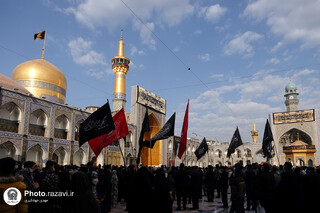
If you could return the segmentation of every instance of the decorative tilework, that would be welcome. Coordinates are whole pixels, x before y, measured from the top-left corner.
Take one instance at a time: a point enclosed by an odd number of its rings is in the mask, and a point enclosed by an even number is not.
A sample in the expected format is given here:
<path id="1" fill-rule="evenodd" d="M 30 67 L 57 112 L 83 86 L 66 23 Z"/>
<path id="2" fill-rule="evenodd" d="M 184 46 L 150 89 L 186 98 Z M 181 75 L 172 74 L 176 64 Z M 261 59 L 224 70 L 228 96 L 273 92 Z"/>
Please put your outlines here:
<path id="1" fill-rule="evenodd" d="M 24 109 L 24 107 L 25 101 L 20 100 L 15 98 L 9 97 L 4 97 L 3 95 L 2 100 L 2 104 L 5 104 L 11 102 L 15 103 L 20 109 L 22 112 Z"/>
<path id="2" fill-rule="evenodd" d="M 49 143 L 42 142 L 36 141 L 30 141 L 29 139 L 27 149 L 28 150 L 34 146 L 38 144 L 46 151 L 48 152 L 49 148 Z"/>
<path id="3" fill-rule="evenodd" d="M 31 113 L 39 109 L 43 110 L 48 117 L 49 119 L 50 115 L 50 109 L 49 107 L 37 104 L 31 103 Z"/>
<path id="4" fill-rule="evenodd" d="M 21 153 L 21 149 L 22 143 L 21 145 L 21 140 L 10 139 L 6 138 L 0 138 L 0 144 L 2 144 L 7 142 L 11 142 L 15 147 L 18 151 L 18 153 Z"/>
<path id="5" fill-rule="evenodd" d="M 63 88 L 56 85 L 45 82 L 33 80 L 32 81 L 28 80 L 19 80 L 18 83 L 25 87 L 36 87 L 49 90 L 55 91 L 62 94 L 62 95 L 66 96 L 66 90 Z"/>
<path id="6" fill-rule="evenodd" d="M 69 140 L 54 138 L 53 137 L 53 142 L 56 143 L 64 144 L 71 145 L 71 141 Z"/>
<path id="7" fill-rule="evenodd" d="M 30 109 L 30 100 L 27 100 L 26 103 L 24 111 L 25 111 L 24 114 L 24 121 L 23 126 L 24 124 L 23 134 L 27 135 L 28 134 L 29 126 Z"/>
<path id="8" fill-rule="evenodd" d="M 74 146 L 74 153 L 78 151 L 79 150 L 79 146 Z"/>
<path id="9" fill-rule="evenodd" d="M 49 138 L 40 136 L 28 135 L 28 139 L 30 140 L 34 140 L 39 141 L 48 142 L 49 140 Z"/>
<path id="10" fill-rule="evenodd" d="M 70 153 L 70 146 L 63 144 L 54 144 L 53 147 L 53 154 L 58 148 L 63 147 L 66 151 L 68 153 Z"/>
<path id="11" fill-rule="evenodd" d="M 84 119 L 82 120 L 86 120 L 89 115 L 85 116 L 87 115 L 81 115 L 77 114 L 75 118 L 75 124 L 77 124 L 80 120 Z"/>
<path id="12" fill-rule="evenodd" d="M 22 95 L 18 93 L 13 92 L 3 89 L 2 92 L 3 96 L 12 97 L 22 101 L 26 100 L 28 97 L 29 96 Z"/>
<path id="13" fill-rule="evenodd" d="M 23 137 L 23 135 L 21 134 L 8 132 L 4 132 L 0 131 L 0 137 L 3 137 L 16 138 L 22 139 Z"/>

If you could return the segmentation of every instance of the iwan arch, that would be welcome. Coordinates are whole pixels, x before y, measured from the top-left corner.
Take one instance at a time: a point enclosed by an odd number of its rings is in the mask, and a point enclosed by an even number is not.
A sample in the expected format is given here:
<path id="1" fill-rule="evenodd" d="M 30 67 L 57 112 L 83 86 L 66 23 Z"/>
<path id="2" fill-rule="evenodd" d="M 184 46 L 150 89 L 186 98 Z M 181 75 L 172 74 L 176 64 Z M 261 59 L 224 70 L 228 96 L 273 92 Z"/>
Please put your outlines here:
<path id="1" fill-rule="evenodd" d="M 273 161 L 281 164 L 287 161 L 291 161 L 295 165 L 320 165 L 320 140 L 319 117 L 319 109 L 298 110 L 298 106 L 299 102 L 297 88 L 291 81 L 285 88 L 285 103 L 287 110 L 286 112 L 275 113 L 269 114 L 271 128 L 272 128 L 274 139 L 277 150 L 278 158 L 276 155 Z"/>

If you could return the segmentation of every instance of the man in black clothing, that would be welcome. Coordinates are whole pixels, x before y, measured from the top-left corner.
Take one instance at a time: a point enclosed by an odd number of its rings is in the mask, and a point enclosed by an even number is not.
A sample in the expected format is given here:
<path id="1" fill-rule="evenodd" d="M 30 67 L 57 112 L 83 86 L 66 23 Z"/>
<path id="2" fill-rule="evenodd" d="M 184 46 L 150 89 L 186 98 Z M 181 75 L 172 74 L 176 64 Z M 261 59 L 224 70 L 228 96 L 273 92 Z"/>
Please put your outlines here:
<path id="1" fill-rule="evenodd" d="M 222 198 L 223 208 L 228 208 L 227 192 L 228 188 L 228 172 L 227 167 L 223 166 L 222 169 L 221 178 L 220 178 L 221 194 Z"/>
<path id="2" fill-rule="evenodd" d="M 246 165 L 247 169 L 245 172 L 245 176 L 246 190 L 247 203 L 247 207 L 246 210 L 249 211 L 250 209 L 251 206 L 253 211 L 254 210 L 256 209 L 256 201 L 252 198 L 254 198 L 253 193 L 254 195 L 255 178 L 256 178 L 251 164 Z"/>
<path id="3" fill-rule="evenodd" d="M 269 163 L 264 163 L 262 167 L 262 172 L 259 177 L 258 180 L 258 204 L 259 202 L 263 208 L 264 206 L 266 213 L 274 212 L 272 210 L 272 203 L 275 186 L 275 180 L 274 175 L 270 172 L 271 166 Z"/>
<path id="4" fill-rule="evenodd" d="M 214 198 L 215 178 L 215 174 L 213 170 L 213 166 L 209 165 L 208 168 L 208 170 L 206 174 L 205 175 L 205 183 L 207 191 L 207 194 L 208 202 L 213 202 Z"/>
<path id="5" fill-rule="evenodd" d="M 183 205 L 183 209 L 186 210 L 187 198 L 187 187 L 186 187 L 188 183 L 188 175 L 185 169 L 185 167 L 183 163 L 181 163 L 180 166 L 180 168 L 176 175 L 176 180 L 175 178 L 177 197 L 177 210 L 180 211 L 181 209 L 181 198 L 182 196 Z"/>
<path id="6" fill-rule="evenodd" d="M 199 198 L 201 197 L 202 189 L 202 175 L 200 171 L 197 167 L 193 167 L 191 173 L 191 191 L 192 203 L 193 205 L 192 210 L 200 209 L 199 208 Z"/>

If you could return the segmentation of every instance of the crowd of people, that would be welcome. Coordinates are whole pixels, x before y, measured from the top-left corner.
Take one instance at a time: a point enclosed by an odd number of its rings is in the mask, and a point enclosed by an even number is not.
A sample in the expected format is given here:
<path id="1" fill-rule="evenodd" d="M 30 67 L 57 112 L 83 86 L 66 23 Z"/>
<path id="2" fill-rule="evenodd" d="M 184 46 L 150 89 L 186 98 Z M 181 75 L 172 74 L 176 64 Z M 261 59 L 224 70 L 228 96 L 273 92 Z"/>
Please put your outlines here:
<path id="1" fill-rule="evenodd" d="M 154 167 L 138 166 L 121 167 L 107 165 L 95 167 L 92 161 L 85 165 L 77 166 L 69 165 L 61 166 L 52 161 L 47 161 L 45 167 L 41 168 L 35 162 L 27 161 L 23 165 L 9 157 L 0 159 L 0 187 L 1 197 L 0 212 L 94 212 L 108 213 L 121 202 L 126 204 L 125 212 L 134 213 L 155 212 L 164 213 L 189 209 L 199 210 L 199 200 L 203 199 L 207 202 L 212 202 L 216 199 L 222 200 L 223 208 L 230 208 L 230 212 L 245 212 L 245 210 L 255 210 L 262 205 L 266 212 L 313 212 L 317 207 L 317 202 L 320 198 L 320 168 L 310 167 L 297 167 L 293 168 L 291 163 L 287 162 L 279 167 L 272 166 L 268 163 L 260 164 L 247 164 L 244 168 L 242 163 L 238 163 L 231 168 L 217 165 L 214 167 L 209 165 L 207 168 L 187 167 L 182 163 L 179 167 Z M 22 195 L 22 201 L 16 206 L 5 205 L 2 195 L 5 190 L 10 187 L 14 187 L 20 190 Z M 65 192 L 56 197 L 46 192 Z M 231 206 L 228 206 L 228 193 L 231 193 Z M 43 197 L 36 193 L 30 192 L 41 192 Z M 29 193 L 23 193 L 26 189 Z M 173 206 L 175 199 L 177 204 Z"/>

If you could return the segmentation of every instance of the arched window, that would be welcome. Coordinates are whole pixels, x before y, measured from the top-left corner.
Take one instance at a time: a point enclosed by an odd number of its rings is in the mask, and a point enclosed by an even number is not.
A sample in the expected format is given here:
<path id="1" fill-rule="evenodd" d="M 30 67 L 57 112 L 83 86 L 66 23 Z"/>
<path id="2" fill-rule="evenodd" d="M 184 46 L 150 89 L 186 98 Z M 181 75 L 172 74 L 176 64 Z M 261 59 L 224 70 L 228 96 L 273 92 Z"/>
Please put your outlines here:
<path id="1" fill-rule="evenodd" d="M 67 134 L 69 131 L 69 122 L 66 116 L 64 115 L 60 115 L 60 116 L 56 118 L 55 123 L 54 137 L 57 138 L 63 139 L 67 139 Z"/>
<path id="2" fill-rule="evenodd" d="M 78 141 L 79 141 L 79 134 L 80 124 L 85 120 L 82 119 L 78 121 L 75 126 L 75 139 L 73 140 Z"/>
<path id="3" fill-rule="evenodd" d="M 0 107 L 0 131 L 11 132 L 13 132 L 18 133 L 18 129 L 20 121 L 21 121 L 21 112 L 19 108 L 15 103 L 11 102 L 5 104 Z"/>
<path id="4" fill-rule="evenodd" d="M 36 110 L 30 114 L 29 131 L 29 133 L 30 135 L 45 136 L 45 130 L 47 126 L 47 117 L 43 110 L 39 109 L 37 110 Z"/>
<path id="5" fill-rule="evenodd" d="M 130 147 L 132 143 L 132 132 L 130 131 L 128 135 L 126 137 L 126 142 L 125 146 L 128 147 Z"/>
<path id="6" fill-rule="evenodd" d="M 216 157 L 221 158 L 222 156 L 222 151 L 218 149 L 218 151 L 217 149 L 215 153 Z"/>
<path id="7" fill-rule="evenodd" d="M 172 140 L 170 140 L 168 144 L 168 146 L 169 152 L 172 148 Z"/>
<path id="8" fill-rule="evenodd" d="M 246 149 L 246 157 L 252 157 L 252 153 L 250 149 Z"/>
<path id="9" fill-rule="evenodd" d="M 1 144 L 0 145 L 0 159 L 3 158 L 8 157 L 15 158 L 13 159 L 18 160 L 17 151 L 17 150 L 13 143 L 9 141 L 6 142 Z"/>

